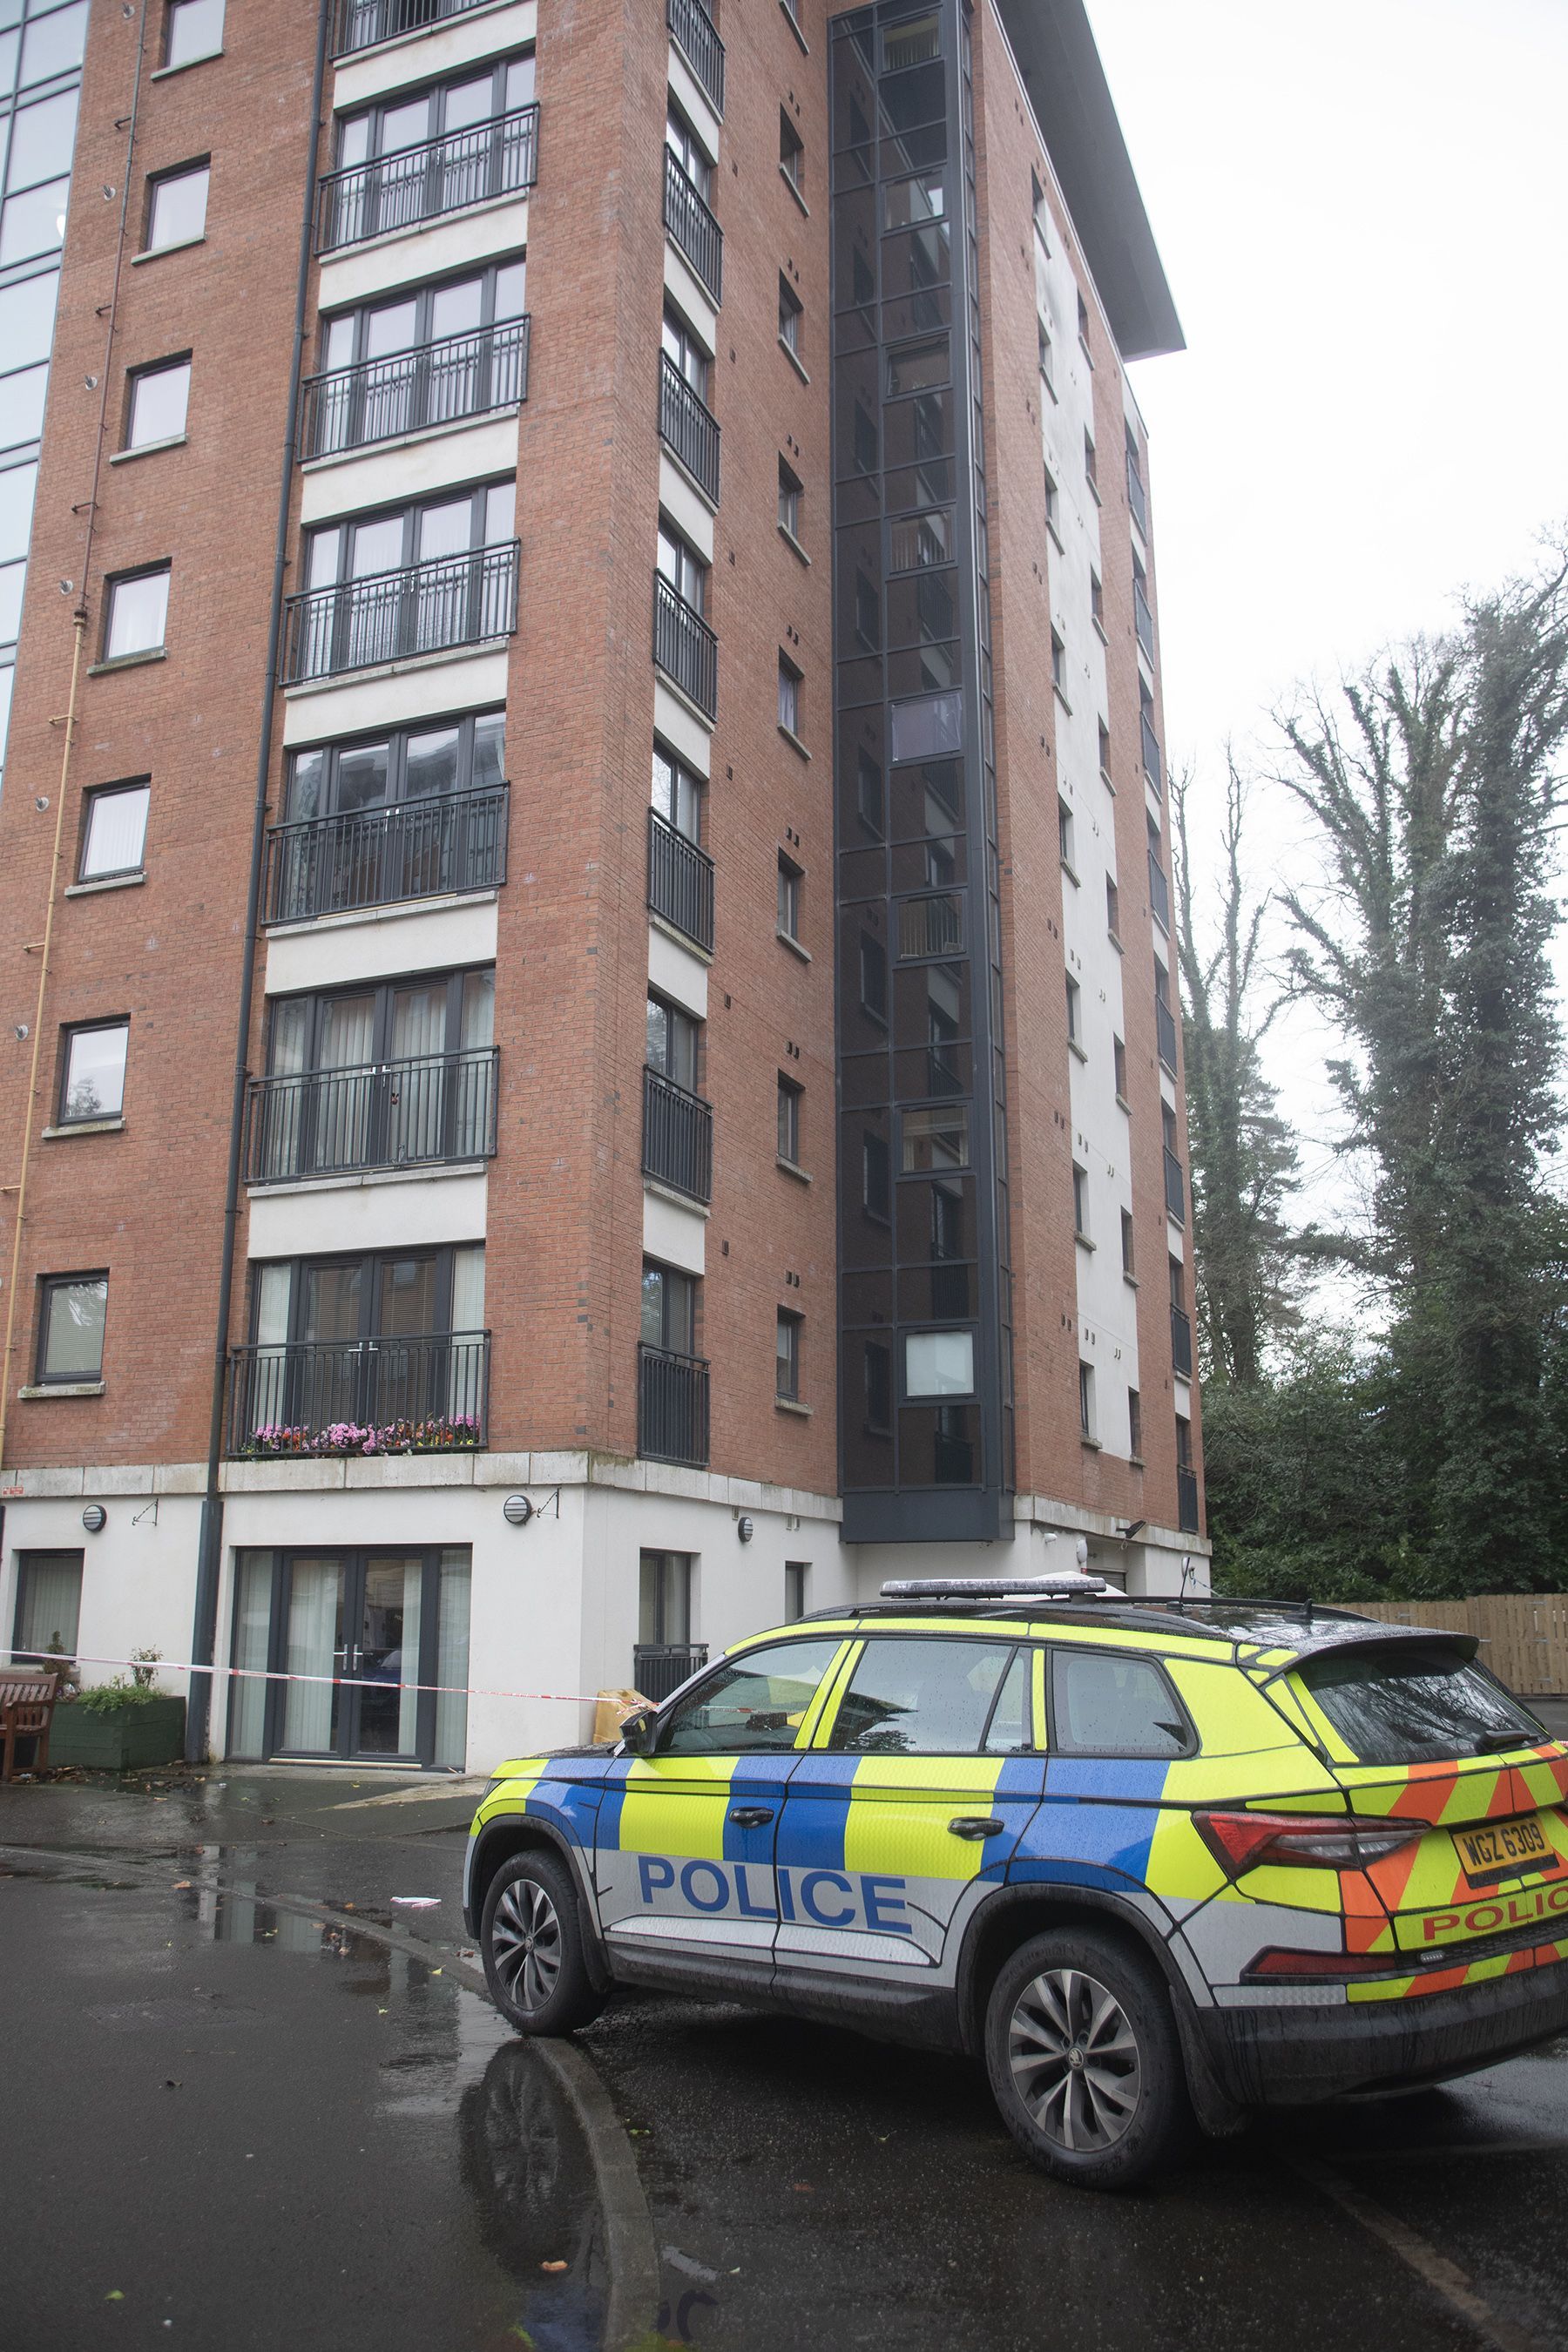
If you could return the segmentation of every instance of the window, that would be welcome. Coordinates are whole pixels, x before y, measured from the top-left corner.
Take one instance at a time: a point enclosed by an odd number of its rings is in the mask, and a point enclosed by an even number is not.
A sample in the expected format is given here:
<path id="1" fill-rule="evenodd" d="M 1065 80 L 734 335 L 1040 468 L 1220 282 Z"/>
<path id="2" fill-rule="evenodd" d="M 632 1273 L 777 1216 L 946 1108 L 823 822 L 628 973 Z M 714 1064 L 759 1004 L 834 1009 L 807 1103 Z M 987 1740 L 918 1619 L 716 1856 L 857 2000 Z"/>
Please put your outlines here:
<path id="1" fill-rule="evenodd" d="M 88 12 L 86 5 L 63 8 L 45 16 L 35 0 L 21 56 L 19 80 L 24 88 L 71 69 L 82 62 Z M 13 5 L 5 13 L 14 24 L 19 12 Z"/>
<path id="2" fill-rule="evenodd" d="M 647 1064 L 649 1068 L 691 1092 L 696 1090 L 700 1025 L 691 1015 L 651 993 L 647 999 Z"/>
<path id="3" fill-rule="evenodd" d="M 97 1383 L 101 1378 L 108 1281 L 106 1273 L 46 1276 L 41 1286 L 37 1380 L 42 1384 Z"/>
<path id="4" fill-rule="evenodd" d="M 395 802 L 426 803 L 442 794 L 497 788 L 505 781 L 504 714 L 499 710 L 474 714 L 458 719 L 426 721 L 414 728 L 390 731 L 376 738 L 298 750 L 290 756 L 287 814 L 289 823 L 371 812 Z"/>
<path id="5" fill-rule="evenodd" d="M 1089 1239 L 1088 1192 L 1089 1181 L 1087 1171 L 1074 1162 L 1072 1169 L 1072 1183 L 1075 1238 L 1083 1241 Z"/>
<path id="6" fill-rule="evenodd" d="M 706 404 L 709 399 L 711 362 L 708 352 L 696 339 L 684 319 L 667 302 L 663 314 L 662 347 L 666 356 L 687 384 Z"/>
<path id="7" fill-rule="evenodd" d="M 684 1272 L 645 1260 L 642 1279 L 640 1337 L 643 1345 L 663 1351 L 687 1355 L 694 1354 L 697 1285 L 694 1277 Z"/>
<path id="8" fill-rule="evenodd" d="M 1059 633 L 1053 628 L 1051 635 L 1051 665 L 1053 682 L 1055 688 L 1066 698 L 1067 663 L 1065 644 Z"/>
<path id="9" fill-rule="evenodd" d="M 892 1402 L 891 1355 L 889 1346 L 884 1342 L 867 1339 L 864 1351 L 865 1425 L 870 1433 L 889 1434 L 891 1430 Z"/>
<path id="10" fill-rule="evenodd" d="M 802 1090 L 798 1085 L 781 1076 L 777 1083 L 777 1152 L 779 1157 L 795 1166 L 800 1163 L 800 1108 Z"/>
<path id="11" fill-rule="evenodd" d="M 799 479 L 781 456 L 779 462 L 778 488 L 778 521 L 780 529 L 793 539 L 799 541 L 802 488 Z"/>
<path id="12" fill-rule="evenodd" d="M 1081 290 L 1077 294 L 1078 333 L 1088 355 L 1090 321 L 1089 310 Z"/>
<path id="13" fill-rule="evenodd" d="M 880 763 L 862 750 L 858 758 L 857 810 L 861 822 L 875 838 L 882 840 L 885 831 L 885 799 L 883 772 Z"/>
<path id="14" fill-rule="evenodd" d="M 1120 947 L 1119 892 L 1117 884 L 1113 877 L 1107 874 L 1105 885 L 1106 898 L 1106 914 L 1108 935 L 1112 941 Z"/>
<path id="15" fill-rule="evenodd" d="M 795 1622 L 807 1614 L 809 1562 L 785 1561 L 784 1566 L 784 1622 Z"/>
<path id="16" fill-rule="evenodd" d="M 107 618 L 102 658 L 110 661 L 163 648 L 171 572 L 169 564 L 155 569 L 111 579 L 106 583 Z"/>
<path id="17" fill-rule="evenodd" d="M 189 357 L 132 373 L 129 381 L 129 396 L 125 446 L 128 449 L 143 448 L 184 437 L 191 373 Z"/>
<path id="18" fill-rule="evenodd" d="M 798 740 L 801 734 L 801 696 L 802 674 L 781 654 L 778 663 L 777 723 L 782 730 Z"/>
<path id="19" fill-rule="evenodd" d="M 69 1027 L 62 1033 L 61 1071 L 58 1118 L 62 1125 L 115 1118 L 121 1114 L 129 1033 L 128 1020 Z"/>
<path id="20" fill-rule="evenodd" d="M 1401 1645 L 1391 1654 L 1322 1655 L 1304 1661 L 1295 1674 L 1358 1761 L 1365 1765 L 1398 1767 L 1498 1750 L 1501 1745 L 1535 1746 L 1542 1737 L 1541 1725 L 1480 1664 L 1438 1643 Z"/>
<path id="21" fill-rule="evenodd" d="M 1065 799 L 1058 797 L 1058 845 L 1061 863 L 1071 877 L 1074 867 L 1074 824 L 1072 811 Z"/>
<path id="22" fill-rule="evenodd" d="M 777 864 L 777 930 L 783 938 L 798 943 L 801 906 L 802 871 L 781 853 Z"/>
<path id="23" fill-rule="evenodd" d="M 166 12 L 163 68 L 170 69 L 222 53 L 226 0 L 170 0 Z"/>
<path id="24" fill-rule="evenodd" d="M 793 1749 L 801 1724 L 839 1646 L 836 1637 L 784 1642 L 751 1651 L 717 1669 L 678 1704 L 660 1729 L 659 1755 L 720 1755 Z"/>
<path id="25" fill-rule="evenodd" d="M 1068 974 L 1066 981 L 1067 1029 L 1069 1045 L 1078 1045 L 1081 1051 L 1080 1024 L 1080 1009 L 1081 990 L 1079 982 Z"/>
<path id="26" fill-rule="evenodd" d="M 706 610 L 708 566 L 674 528 L 661 519 L 658 530 L 658 571 L 669 585 L 700 615 Z"/>
<path id="27" fill-rule="evenodd" d="M 800 299 L 782 276 L 779 281 L 778 331 L 780 341 L 794 358 L 800 359 L 803 307 Z"/>
<path id="28" fill-rule="evenodd" d="M 1190 1418 L 1178 1413 L 1175 1417 L 1176 1453 L 1178 1469 L 1190 1470 L 1193 1466 L 1192 1433 Z"/>
<path id="29" fill-rule="evenodd" d="M 99 789 L 86 796 L 79 879 L 85 882 L 142 871 L 151 787 L 140 783 Z"/>
<path id="30" fill-rule="evenodd" d="M 780 1402 L 794 1402 L 799 1401 L 801 1330 L 803 1318 L 793 1311 L 779 1309 L 776 1318 L 775 1364 L 775 1395 Z"/>
<path id="31" fill-rule="evenodd" d="M 1136 1271 L 1134 1220 L 1131 1213 L 1124 1208 L 1121 1212 L 1121 1264 L 1124 1276 L 1134 1278 Z"/>
<path id="32" fill-rule="evenodd" d="M 1126 1108 L 1128 1102 L 1126 1044 L 1120 1036 L 1113 1036 L 1113 1056 L 1114 1089 L 1117 1102 Z"/>
<path id="33" fill-rule="evenodd" d="M 210 170 L 205 161 L 155 178 L 151 182 L 145 250 L 154 252 L 200 240 L 205 235 Z"/>
<path id="34" fill-rule="evenodd" d="M 342 171 L 372 161 L 407 154 L 434 140 L 452 138 L 529 106 L 534 99 L 534 58 L 530 52 L 470 69 L 460 79 L 409 94 L 400 91 L 360 111 L 337 118 L 337 167 Z M 457 186 L 452 201 L 464 204 L 489 191 L 489 177 L 476 180 L 459 160 L 447 168 Z M 405 226 L 406 214 L 387 220 L 384 226 Z M 360 233 L 371 233 L 377 223 L 367 222 Z"/>
<path id="35" fill-rule="evenodd" d="M 1037 343 L 1039 373 L 1051 397 L 1056 398 L 1053 378 L 1053 352 L 1052 340 L 1046 322 L 1037 319 Z"/>
<path id="36" fill-rule="evenodd" d="M 1090 604 L 1091 620 L 1096 627 L 1104 635 L 1104 597 L 1102 582 L 1099 574 L 1091 571 L 1090 577 Z"/>
<path id="37" fill-rule="evenodd" d="M 902 1172 L 923 1174 L 961 1170 L 968 1166 L 968 1107 L 962 1103 L 934 1107 L 909 1107 L 901 1115 L 903 1142 Z"/>
<path id="38" fill-rule="evenodd" d="M 477 335 L 488 328 L 522 318 L 526 310 L 526 264 L 520 256 L 461 276 L 370 301 L 322 320 L 319 364 L 327 373 L 370 362 L 384 362 L 450 339 Z M 444 386 L 447 409 L 434 402 L 426 414 L 433 424 L 470 411 L 461 374 L 454 373 Z M 384 391 L 367 386 L 364 396 L 368 406 L 399 398 L 388 371 Z M 371 421 L 389 434 L 402 429 L 403 417 L 389 405 Z M 464 372 L 480 362 L 464 360 Z"/>
<path id="39" fill-rule="evenodd" d="M 691 126 L 675 105 L 670 102 L 667 113 L 667 147 L 703 200 L 710 203 L 712 192 L 712 164 L 699 142 Z"/>
<path id="40" fill-rule="evenodd" d="M 370 580 L 410 566 L 461 556 L 512 540 L 515 525 L 515 478 L 510 478 L 424 500 L 397 509 L 360 516 L 316 529 L 308 534 L 306 548 L 307 585 L 315 591 L 338 583 Z M 437 628 L 437 642 L 447 642 Z"/>
<path id="41" fill-rule="evenodd" d="M 1110 736 L 1108 725 L 1101 719 L 1098 726 L 1100 770 L 1107 782 L 1110 782 Z"/>
<path id="42" fill-rule="evenodd" d="M 1192 1743 L 1181 1704 L 1158 1666 L 1150 1661 L 1118 1653 L 1057 1650 L 1051 1658 L 1053 1748 L 1065 1752 L 1170 1758 L 1185 1754 Z"/>
<path id="43" fill-rule="evenodd" d="M 674 755 L 655 743 L 652 765 L 652 805 L 659 816 L 676 832 L 693 844 L 700 843 L 703 787 L 699 777 Z"/>
<path id="44" fill-rule="evenodd" d="M 1097 500 L 1099 496 L 1096 446 L 1092 436 L 1086 427 L 1084 435 L 1084 461 L 1086 479 Z"/>
<path id="45" fill-rule="evenodd" d="M 1036 232 L 1048 251 L 1049 247 L 1049 210 L 1045 194 L 1037 173 L 1031 171 L 1031 207 L 1033 225 Z"/>
<path id="46" fill-rule="evenodd" d="M 1012 1733 L 1011 1747 L 1021 1746 L 1026 1655 L 1004 1640 L 940 1639 L 919 1636 L 869 1638 L 837 1708 L 828 1745 L 833 1751 L 867 1754 L 974 1754 L 991 1746 L 986 1735 L 994 1713 L 1002 1717 L 1001 1737 Z"/>
<path id="47" fill-rule="evenodd" d="M 1137 1390 L 1130 1388 L 1128 1393 L 1129 1459 L 1141 1462 L 1142 1455 L 1141 1397 Z"/>
<path id="48" fill-rule="evenodd" d="M 780 169 L 796 194 L 804 194 L 804 146 L 800 136 L 789 116 L 781 108 L 779 152 Z"/>
<path id="49" fill-rule="evenodd" d="M 11 1655 L 13 1664 L 75 1658 L 78 1642 L 84 1555 L 79 1551 L 22 1551 L 17 1556 L 16 1607 Z"/>
<path id="50" fill-rule="evenodd" d="M 658 1647 L 689 1644 L 691 1635 L 691 1555 L 644 1549 L 639 1556 L 639 1588 L 638 1645 Z"/>
<path id="51" fill-rule="evenodd" d="M 887 1018 L 888 989 L 888 968 L 886 950 L 880 941 L 863 931 L 859 945 L 859 981 L 862 1009 L 875 1020 L 885 1025 Z"/>
<path id="52" fill-rule="evenodd" d="M 1094 1374 L 1092 1366 L 1080 1360 L 1079 1367 L 1079 1385 L 1080 1435 L 1084 1441 L 1091 1444 L 1095 1443 L 1094 1412 Z"/>
<path id="53" fill-rule="evenodd" d="M 1059 538 L 1059 487 L 1047 466 L 1044 472 L 1045 508 L 1047 523 L 1051 531 Z"/>
<path id="54" fill-rule="evenodd" d="M 906 1334 L 904 1348 L 905 1394 L 910 1399 L 972 1395 L 973 1389 L 973 1334 L 967 1330 L 938 1330 Z"/>
<path id="55" fill-rule="evenodd" d="M 391 1157 L 414 1160 L 430 1156 L 421 1146 L 420 1129 L 440 1124 L 441 1073 L 437 1066 L 442 1057 L 486 1051 L 494 1038 L 494 967 L 430 974 L 321 993 L 275 997 L 268 1005 L 267 1066 L 268 1076 L 291 1077 L 318 1073 L 384 1071 L 388 1064 L 411 1063 L 428 1065 L 421 1084 L 409 1073 L 389 1108 Z M 334 1102 L 331 1089 L 320 1096 L 318 1114 L 333 1129 L 330 1148 L 342 1152 L 349 1145 L 353 1129 L 369 1125 L 369 1090 L 346 1082 Z"/>
<path id="56" fill-rule="evenodd" d="M 890 1189 L 890 1156 L 887 1140 L 880 1134 L 866 1131 L 862 1139 L 862 1189 L 863 1205 L 868 1214 L 883 1223 L 889 1222 L 891 1206 Z"/>

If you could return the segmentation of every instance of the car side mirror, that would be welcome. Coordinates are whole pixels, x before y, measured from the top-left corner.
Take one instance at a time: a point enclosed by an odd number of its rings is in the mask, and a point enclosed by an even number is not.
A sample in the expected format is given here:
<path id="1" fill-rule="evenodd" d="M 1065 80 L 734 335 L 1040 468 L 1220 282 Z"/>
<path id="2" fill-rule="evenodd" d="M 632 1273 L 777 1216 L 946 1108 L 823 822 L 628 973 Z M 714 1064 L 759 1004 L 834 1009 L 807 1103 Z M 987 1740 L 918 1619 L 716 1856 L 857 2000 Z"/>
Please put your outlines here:
<path id="1" fill-rule="evenodd" d="M 634 1710 L 621 1724 L 621 1740 L 629 1752 L 639 1755 L 648 1755 L 653 1752 L 658 1715 L 651 1707 Z"/>

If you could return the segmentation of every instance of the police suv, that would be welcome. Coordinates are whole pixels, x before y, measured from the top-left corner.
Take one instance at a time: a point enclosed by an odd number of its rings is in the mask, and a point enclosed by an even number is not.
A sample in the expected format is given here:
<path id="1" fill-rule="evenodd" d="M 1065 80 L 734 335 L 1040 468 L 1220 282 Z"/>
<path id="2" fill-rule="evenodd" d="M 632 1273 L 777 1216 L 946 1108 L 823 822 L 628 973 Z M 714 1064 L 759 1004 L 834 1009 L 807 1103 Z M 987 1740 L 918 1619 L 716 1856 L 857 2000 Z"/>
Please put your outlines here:
<path id="1" fill-rule="evenodd" d="M 1000 2115 L 1036 2163 L 1059 2177 L 1100 2188 L 1131 2184 L 1174 2149 L 1189 2119 L 1225 2133 L 1258 2107 L 1429 2084 L 1525 2050 L 1568 2028 L 1568 1753 L 1476 1660 L 1472 1637 L 1385 1625 L 1324 1607 L 1123 1599 L 1089 1577 L 884 1584 L 880 1603 L 830 1612 L 744 1641 L 656 1708 L 628 1717 L 618 1746 L 563 1750 L 504 1765 L 478 1809 L 468 1847 L 464 1905 L 497 2006 L 525 2034 L 566 2034 L 594 2018 L 622 1983 L 742 2000 L 984 2058 Z"/>

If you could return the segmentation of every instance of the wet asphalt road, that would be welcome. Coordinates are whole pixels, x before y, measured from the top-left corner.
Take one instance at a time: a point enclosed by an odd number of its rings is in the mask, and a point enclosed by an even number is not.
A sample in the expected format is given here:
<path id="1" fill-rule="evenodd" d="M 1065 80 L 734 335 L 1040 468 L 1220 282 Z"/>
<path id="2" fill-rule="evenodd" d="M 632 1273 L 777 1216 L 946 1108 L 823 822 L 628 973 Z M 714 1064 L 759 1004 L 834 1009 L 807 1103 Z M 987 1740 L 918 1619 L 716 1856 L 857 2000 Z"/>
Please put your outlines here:
<path id="1" fill-rule="evenodd" d="M 1568 2043 L 1418 2099 L 1280 2119 L 1195 2154 L 1174 2180 L 1116 2200 L 1060 2189 L 1025 2167 L 971 2067 L 793 2022 L 649 1996 L 621 2001 L 579 2040 L 575 2075 L 510 2038 L 472 1984 L 458 1904 L 467 1795 L 400 1794 L 383 1778 L 219 1770 L 204 1779 L 22 1786 L 0 1792 L 0 2099 L 7 2146 L 0 2189 L 0 2352 L 184 2345 L 218 2352 L 310 2344 L 339 2351 L 598 2352 L 609 2320 L 626 2340 L 761 2352 L 893 2345 L 939 2352 L 1172 2352 L 1216 2342 L 1235 2352 L 1326 2344 L 1335 2352 L 1568 2352 Z"/>

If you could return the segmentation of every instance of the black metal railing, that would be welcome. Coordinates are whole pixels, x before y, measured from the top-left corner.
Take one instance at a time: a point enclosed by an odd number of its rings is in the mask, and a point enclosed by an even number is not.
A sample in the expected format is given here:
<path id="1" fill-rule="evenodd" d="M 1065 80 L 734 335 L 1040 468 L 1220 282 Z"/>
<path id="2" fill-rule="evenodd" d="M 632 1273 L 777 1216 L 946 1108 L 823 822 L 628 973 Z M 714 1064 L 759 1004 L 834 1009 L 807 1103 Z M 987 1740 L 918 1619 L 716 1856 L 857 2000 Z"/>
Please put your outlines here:
<path id="1" fill-rule="evenodd" d="M 506 878 L 510 790 L 506 784 L 438 795 L 273 826 L 268 835 L 263 921 L 271 924 L 313 919 L 323 915 L 427 897 L 499 887 Z"/>
<path id="2" fill-rule="evenodd" d="M 1178 1374 L 1190 1380 L 1193 1372 L 1193 1340 L 1191 1320 L 1186 1311 L 1173 1302 L 1170 1308 L 1173 1370 Z"/>
<path id="3" fill-rule="evenodd" d="M 644 1067 L 643 1173 L 706 1203 L 712 1197 L 712 1108 L 705 1099 L 650 1067 Z"/>
<path id="4" fill-rule="evenodd" d="M 1136 460 L 1130 450 L 1127 456 L 1127 482 L 1129 501 L 1133 519 L 1146 541 L 1149 534 L 1147 498 Z"/>
<path id="5" fill-rule="evenodd" d="M 658 1704 L 671 1696 L 691 1675 L 707 1664 L 709 1653 L 707 1644 L 638 1644 L 634 1646 L 633 1687 L 647 1700 Z"/>
<path id="6" fill-rule="evenodd" d="M 1146 709 L 1141 711 L 1142 752 L 1145 772 L 1156 793 L 1163 793 L 1163 772 L 1160 744 Z"/>
<path id="7" fill-rule="evenodd" d="M 715 719 L 717 704 L 717 638 L 700 615 L 659 572 L 655 575 L 653 657 L 657 666 L 710 719 Z"/>
<path id="8" fill-rule="evenodd" d="M 485 1443 L 491 1348 L 488 1330 L 364 1339 L 348 1342 L 256 1344 L 232 1349 L 229 1354 L 227 1450 L 231 1456 L 293 1457 L 347 1453 L 470 1450 Z"/>
<path id="9" fill-rule="evenodd" d="M 647 907 L 701 949 L 711 951 L 714 941 L 714 866 L 708 855 L 672 826 L 655 810 L 649 812 Z"/>
<path id="10" fill-rule="evenodd" d="M 716 507 L 720 495 L 720 426 L 710 412 L 667 354 L 661 354 L 661 377 L 659 428 L 662 440 Z"/>
<path id="11" fill-rule="evenodd" d="M 710 1369 L 707 1360 L 645 1345 L 639 1346 L 638 1453 L 643 1457 L 700 1467 L 708 1466 L 710 1440 Z"/>
<path id="12" fill-rule="evenodd" d="M 463 554 L 445 557 L 299 593 L 286 600 L 280 682 L 285 686 L 510 635 L 515 630 L 520 547 L 514 540 Z"/>
<path id="13" fill-rule="evenodd" d="M 247 1088 L 247 1182 L 263 1185 L 357 1171 L 460 1162 L 492 1157 L 496 1149 L 499 1049 L 494 1046 L 367 1066 L 253 1078 Z"/>
<path id="14" fill-rule="evenodd" d="M 1152 845 L 1148 854 L 1150 901 L 1152 913 L 1169 936 L 1170 930 L 1170 902 L 1168 880 Z"/>
<path id="15" fill-rule="evenodd" d="M 1155 1017 L 1158 1057 L 1162 1065 L 1174 1076 L 1177 1066 L 1177 1029 L 1173 1012 L 1168 1004 L 1155 998 Z"/>
<path id="16" fill-rule="evenodd" d="M 304 460 L 362 446 L 518 404 L 526 398 L 530 322 L 526 315 L 469 334 L 444 338 L 419 348 L 307 378 L 302 389 L 299 452 Z"/>
<path id="17" fill-rule="evenodd" d="M 1191 1467 L 1179 1465 L 1176 1471 L 1178 1507 L 1178 1528 L 1181 1532 L 1197 1533 L 1200 1528 L 1198 1482 L 1196 1471 Z"/>
<path id="18" fill-rule="evenodd" d="M 1181 1162 L 1175 1153 L 1167 1145 L 1163 1150 L 1164 1190 L 1167 1211 L 1175 1223 L 1182 1224 L 1185 1223 L 1185 1192 L 1184 1173 Z"/>
<path id="19" fill-rule="evenodd" d="M 343 57 L 409 33 L 427 28 L 485 4 L 485 0 L 340 0 L 334 21 L 332 49 L 333 57 Z"/>
<path id="20" fill-rule="evenodd" d="M 702 0 L 667 0 L 667 25 L 716 114 L 723 117 L 725 51 L 723 44 Z"/>
<path id="21" fill-rule="evenodd" d="M 716 305 L 721 300 L 722 271 L 722 234 L 717 219 L 672 152 L 667 146 L 664 221 L 668 235 L 689 264 Z"/>
<path id="22" fill-rule="evenodd" d="M 531 103 L 508 114 L 396 152 L 323 175 L 320 184 L 317 215 L 317 251 L 323 254 L 533 186 L 537 176 L 539 105 Z"/>
<path id="23" fill-rule="evenodd" d="M 1136 634 L 1139 642 L 1150 662 L 1153 662 L 1155 658 L 1154 627 L 1152 614 L 1141 582 L 1135 577 L 1133 583 L 1133 604 Z"/>

